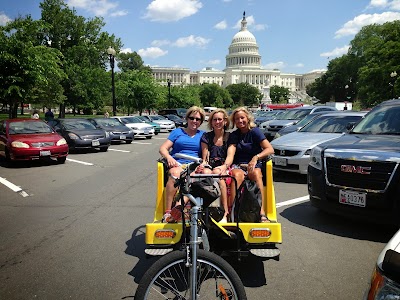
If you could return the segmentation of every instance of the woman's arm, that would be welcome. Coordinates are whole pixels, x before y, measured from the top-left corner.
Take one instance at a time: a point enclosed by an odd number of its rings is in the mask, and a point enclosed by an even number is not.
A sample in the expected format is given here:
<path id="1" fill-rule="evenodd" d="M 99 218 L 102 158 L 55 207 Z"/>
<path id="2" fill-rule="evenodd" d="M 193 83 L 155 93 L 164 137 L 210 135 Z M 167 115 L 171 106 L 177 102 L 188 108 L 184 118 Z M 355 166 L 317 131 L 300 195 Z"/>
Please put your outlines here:
<path id="1" fill-rule="evenodd" d="M 160 146 L 160 147 L 159 151 L 160 155 L 166 159 L 168 164 L 169 169 L 170 168 L 178 166 L 178 164 L 176 160 L 171 156 L 169 151 L 173 146 L 173 142 L 168 139 Z"/>
<path id="2" fill-rule="evenodd" d="M 203 163 L 208 163 L 208 152 L 209 154 L 208 145 L 206 143 L 202 142 L 201 143 L 201 147 L 202 157 Z"/>
<path id="3" fill-rule="evenodd" d="M 266 158 L 270 155 L 274 153 L 274 150 L 272 146 L 268 141 L 269 140 L 265 139 L 260 142 L 260 145 L 263 150 L 259 153 L 254 156 L 253 157 L 250 163 L 256 164 L 258 160 L 261 160 Z"/>

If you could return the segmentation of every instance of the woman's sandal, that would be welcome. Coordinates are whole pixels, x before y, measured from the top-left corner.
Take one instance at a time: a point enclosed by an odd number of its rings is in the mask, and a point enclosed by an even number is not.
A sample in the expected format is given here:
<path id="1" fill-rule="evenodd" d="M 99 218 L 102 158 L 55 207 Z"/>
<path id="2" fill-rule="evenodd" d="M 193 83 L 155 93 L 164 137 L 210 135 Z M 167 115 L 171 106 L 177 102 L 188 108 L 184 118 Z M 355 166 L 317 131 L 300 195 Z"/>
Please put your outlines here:
<path id="1" fill-rule="evenodd" d="M 270 221 L 266 216 L 265 214 L 261 214 L 260 217 L 260 223 L 270 223 Z"/>
<path id="2" fill-rule="evenodd" d="M 176 222 L 174 218 L 173 218 L 171 214 L 171 210 L 166 210 L 162 220 L 163 223 L 174 223 Z"/>

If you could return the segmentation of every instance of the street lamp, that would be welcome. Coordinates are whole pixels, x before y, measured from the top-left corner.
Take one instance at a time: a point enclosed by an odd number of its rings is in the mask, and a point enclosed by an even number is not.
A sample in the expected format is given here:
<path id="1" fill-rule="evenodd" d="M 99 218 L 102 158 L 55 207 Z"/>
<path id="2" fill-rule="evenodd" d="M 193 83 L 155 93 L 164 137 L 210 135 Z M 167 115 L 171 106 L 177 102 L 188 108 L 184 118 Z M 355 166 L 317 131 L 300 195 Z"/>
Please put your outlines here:
<path id="1" fill-rule="evenodd" d="M 393 72 L 392 71 L 390 75 L 391 77 L 391 81 L 389 85 L 391 85 L 392 89 L 392 100 L 394 97 L 394 91 L 395 83 L 397 75 L 397 73 L 398 72 L 394 71 Z"/>
<path id="2" fill-rule="evenodd" d="M 113 112 L 113 116 L 116 116 L 116 105 L 115 90 L 114 73 L 115 59 L 116 51 L 110 46 L 107 50 L 108 55 L 109 55 L 111 71 L 112 85 L 112 96 Z"/>
<path id="3" fill-rule="evenodd" d="M 172 108 L 170 107 L 171 99 L 171 78 L 167 78 L 168 92 L 168 108 Z"/>

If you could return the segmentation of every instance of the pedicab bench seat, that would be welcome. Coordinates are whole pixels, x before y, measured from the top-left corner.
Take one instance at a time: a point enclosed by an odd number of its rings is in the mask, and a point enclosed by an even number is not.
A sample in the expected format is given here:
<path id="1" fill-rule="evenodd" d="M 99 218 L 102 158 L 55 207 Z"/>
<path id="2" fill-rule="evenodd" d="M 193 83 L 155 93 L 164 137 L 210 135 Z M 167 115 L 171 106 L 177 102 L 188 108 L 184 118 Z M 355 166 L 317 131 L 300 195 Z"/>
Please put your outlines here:
<path id="1" fill-rule="evenodd" d="M 249 249 L 254 248 L 262 248 L 262 245 L 269 247 L 276 244 L 282 243 L 281 224 L 277 222 L 277 216 L 274 190 L 272 176 L 272 162 L 270 160 L 263 164 L 263 177 L 264 185 L 266 214 L 271 223 L 239 223 L 239 227 L 241 231 Z M 161 248 L 175 245 L 181 240 L 182 232 L 182 223 L 162 223 L 162 219 L 165 211 L 165 185 L 167 181 L 167 174 L 163 163 L 157 162 L 157 173 L 158 177 L 157 184 L 157 195 L 154 219 L 152 223 L 146 223 L 146 234 L 145 241 L 148 248 Z M 269 237 L 251 237 L 251 231 L 259 229 L 266 229 L 267 227 L 270 232 Z M 155 233 L 164 230 L 170 230 L 174 231 L 174 237 L 162 238 L 156 237 Z M 235 221 L 230 223 L 219 223 L 219 225 L 228 230 L 237 226 Z"/>

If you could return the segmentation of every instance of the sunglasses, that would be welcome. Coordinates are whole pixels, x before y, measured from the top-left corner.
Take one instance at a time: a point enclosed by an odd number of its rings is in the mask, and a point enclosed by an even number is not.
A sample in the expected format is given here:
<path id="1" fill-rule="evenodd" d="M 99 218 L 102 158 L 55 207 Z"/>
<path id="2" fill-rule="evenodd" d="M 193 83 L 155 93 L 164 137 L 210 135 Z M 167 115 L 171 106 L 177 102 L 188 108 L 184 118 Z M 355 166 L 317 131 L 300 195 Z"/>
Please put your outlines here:
<path id="1" fill-rule="evenodd" d="M 201 118 L 198 118 L 189 116 L 188 119 L 190 119 L 192 121 L 196 120 L 196 121 L 200 122 L 201 120 Z"/>

